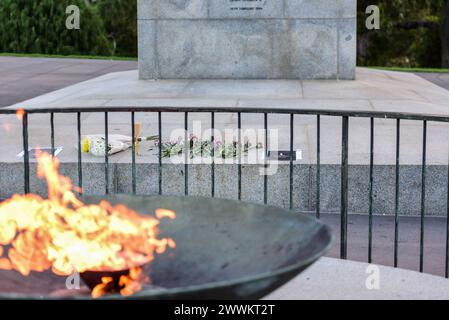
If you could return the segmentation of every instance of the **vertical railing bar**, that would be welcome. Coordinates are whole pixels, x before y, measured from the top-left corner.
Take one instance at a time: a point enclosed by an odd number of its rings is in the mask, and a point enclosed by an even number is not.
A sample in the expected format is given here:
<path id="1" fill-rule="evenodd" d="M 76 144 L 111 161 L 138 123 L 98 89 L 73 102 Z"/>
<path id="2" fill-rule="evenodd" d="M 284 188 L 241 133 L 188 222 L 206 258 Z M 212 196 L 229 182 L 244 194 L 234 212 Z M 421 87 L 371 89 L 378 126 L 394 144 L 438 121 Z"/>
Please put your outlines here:
<path id="1" fill-rule="evenodd" d="M 211 149 L 212 147 L 211 154 L 211 198 L 215 197 L 215 138 L 214 134 L 215 126 L 215 113 L 211 111 Z"/>
<path id="2" fill-rule="evenodd" d="M 294 139 L 294 114 L 290 114 L 290 173 L 290 179 L 289 184 L 290 182 L 289 189 L 289 198 L 290 210 L 294 209 L 293 208 L 293 176 L 294 172 L 293 159 Z"/>
<path id="3" fill-rule="evenodd" d="M 320 193 L 321 171 L 321 122 L 320 115 L 317 115 L 317 160 L 316 181 L 316 219 L 320 219 L 321 214 L 320 213 Z"/>
<path id="4" fill-rule="evenodd" d="M 158 138 L 159 142 L 158 144 L 159 148 L 158 153 L 158 175 L 159 173 L 158 181 L 159 191 L 159 195 L 162 195 L 162 113 L 158 111 Z"/>
<path id="5" fill-rule="evenodd" d="M 242 152 L 243 148 L 241 138 L 241 114 L 239 111 L 237 115 L 238 121 L 238 143 L 239 149 L 238 147 L 239 152 L 238 159 L 238 200 L 242 200 Z"/>
<path id="6" fill-rule="evenodd" d="M 51 133 L 51 152 L 52 156 L 55 156 L 55 138 L 54 121 L 54 115 L 53 111 L 50 115 L 50 119 Z"/>
<path id="7" fill-rule="evenodd" d="M 131 112 L 131 124 L 132 145 L 132 193 L 135 194 L 137 193 L 136 176 L 136 141 L 135 122 L 135 111 Z"/>
<path id="8" fill-rule="evenodd" d="M 349 120 L 348 116 L 344 116 L 342 123 L 342 153 L 341 176 L 341 235 L 341 242 L 340 255 L 342 259 L 347 259 L 347 236 L 348 214 L 348 152 Z"/>
<path id="9" fill-rule="evenodd" d="M 426 206 L 425 208 L 426 194 L 426 164 L 427 142 L 427 122 L 425 119 L 423 122 L 423 140 L 422 163 L 422 174 L 421 197 L 421 214 L 420 237 L 420 272 L 422 273 L 424 269 L 424 224 L 425 214 Z"/>
<path id="10" fill-rule="evenodd" d="M 188 138 L 188 112 L 185 112 L 184 122 L 185 136 L 185 151 L 185 164 L 184 168 L 185 174 L 185 186 L 184 184 L 185 190 L 184 189 L 186 197 L 187 196 L 189 192 L 188 185 L 188 180 L 189 182 L 188 175 L 188 161 L 190 149 L 190 142 Z"/>
<path id="11" fill-rule="evenodd" d="M 400 119 L 397 119 L 396 128 L 396 154 L 395 177 L 395 223 L 394 246 L 394 267 L 397 268 L 398 266 L 398 253 L 399 231 L 399 196 L 400 188 L 399 190 L 400 168 Z"/>
<path id="12" fill-rule="evenodd" d="M 105 159 L 105 193 L 108 194 L 109 194 L 109 143 L 108 130 L 109 132 L 108 123 L 108 112 L 105 112 Z"/>
<path id="13" fill-rule="evenodd" d="M 264 158 L 264 204 L 268 204 L 268 175 L 267 177 L 268 160 L 268 114 L 264 112 L 264 124 L 265 140 L 264 145 L 265 149 Z"/>
<path id="14" fill-rule="evenodd" d="M 368 243 L 368 263 L 372 263 L 373 235 L 373 180 L 374 158 L 374 119 L 372 116 L 370 119 L 370 157 L 369 180 L 369 220 Z"/>
<path id="15" fill-rule="evenodd" d="M 79 193 L 82 194 L 83 183 L 82 166 L 82 157 L 81 132 L 81 112 L 77 112 L 77 131 L 78 151 L 78 181 Z"/>
<path id="16" fill-rule="evenodd" d="M 448 278 L 449 278 L 449 160 L 448 163 L 448 168 L 447 173 L 448 177 L 447 184 L 447 207 L 446 226 L 446 250 L 445 269 L 445 277 Z"/>
<path id="17" fill-rule="evenodd" d="M 23 139 L 24 159 L 24 190 L 25 194 L 31 193 L 30 192 L 30 172 L 29 156 L 28 135 L 28 114 L 24 111 L 22 118 Z"/>

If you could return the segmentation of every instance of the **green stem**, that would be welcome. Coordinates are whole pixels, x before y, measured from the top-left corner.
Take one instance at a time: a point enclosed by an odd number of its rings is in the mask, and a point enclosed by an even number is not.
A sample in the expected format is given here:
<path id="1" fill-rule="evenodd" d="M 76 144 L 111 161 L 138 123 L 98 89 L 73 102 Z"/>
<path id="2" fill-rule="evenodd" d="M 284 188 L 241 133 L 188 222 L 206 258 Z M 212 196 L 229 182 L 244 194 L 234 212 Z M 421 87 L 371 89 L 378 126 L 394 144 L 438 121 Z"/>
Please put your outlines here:
<path id="1" fill-rule="evenodd" d="M 158 140 L 158 136 L 157 135 L 153 135 L 155 136 L 141 137 L 137 138 L 137 141 L 141 142 L 144 141 L 153 141 Z"/>

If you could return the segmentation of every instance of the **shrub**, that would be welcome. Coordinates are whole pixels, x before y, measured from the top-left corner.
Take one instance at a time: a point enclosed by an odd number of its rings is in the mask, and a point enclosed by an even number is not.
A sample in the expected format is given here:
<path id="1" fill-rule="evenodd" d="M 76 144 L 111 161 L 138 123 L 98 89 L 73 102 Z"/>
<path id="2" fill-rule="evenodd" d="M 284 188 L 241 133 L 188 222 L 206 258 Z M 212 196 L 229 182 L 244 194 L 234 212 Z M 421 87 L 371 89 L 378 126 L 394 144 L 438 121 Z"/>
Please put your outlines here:
<path id="1" fill-rule="evenodd" d="M 122 56 L 133 57 L 137 56 L 137 0 L 102 0 L 98 1 L 97 0 L 99 12 L 104 22 L 108 38 L 111 42 L 113 47 L 113 55 L 118 56 Z"/>
<path id="2" fill-rule="evenodd" d="M 66 55 L 70 54 L 93 55 L 111 55 L 111 46 L 107 39 L 106 34 L 102 20 L 95 7 L 84 0 L 0 0 L 0 52 L 29 53 L 56 54 Z M 70 5 L 77 5 L 80 10 L 81 20 L 80 30 L 70 30 L 66 28 L 66 8 Z"/>

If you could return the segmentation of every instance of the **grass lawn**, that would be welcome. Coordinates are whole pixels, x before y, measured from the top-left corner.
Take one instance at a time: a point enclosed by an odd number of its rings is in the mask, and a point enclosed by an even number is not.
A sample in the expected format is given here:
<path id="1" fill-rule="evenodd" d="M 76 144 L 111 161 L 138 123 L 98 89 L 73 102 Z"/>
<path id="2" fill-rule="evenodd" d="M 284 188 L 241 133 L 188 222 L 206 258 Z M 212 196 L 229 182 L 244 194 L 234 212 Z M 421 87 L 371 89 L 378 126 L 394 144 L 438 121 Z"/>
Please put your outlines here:
<path id="1" fill-rule="evenodd" d="M 107 56 L 79 55 L 62 55 L 42 54 L 20 53 L 0 53 L 0 57 L 18 57 L 41 58 L 59 58 L 82 59 L 93 59 L 102 60 L 125 61 L 137 61 L 137 57 L 129 57 Z M 383 70 L 392 71 L 404 72 L 417 73 L 449 73 L 449 69 L 439 68 L 414 68 L 392 67 L 384 67 L 376 66 L 374 67 L 367 67 L 367 68 Z"/>
<path id="2" fill-rule="evenodd" d="M 368 68 L 376 69 L 392 71 L 406 72 L 417 73 L 449 73 L 449 69 L 445 69 L 441 68 L 440 69 L 436 68 L 411 68 L 391 67 L 370 67 Z"/>
<path id="3" fill-rule="evenodd" d="M 105 56 L 101 56 L 79 55 L 59 55 L 37 54 L 33 54 L 11 53 L 0 53 L 0 57 L 4 56 L 5 57 L 18 57 L 41 58 L 60 58 L 83 59 L 92 59 L 103 60 L 126 61 L 137 61 L 137 58 L 133 57 L 123 57 L 109 56 L 111 57 Z"/>

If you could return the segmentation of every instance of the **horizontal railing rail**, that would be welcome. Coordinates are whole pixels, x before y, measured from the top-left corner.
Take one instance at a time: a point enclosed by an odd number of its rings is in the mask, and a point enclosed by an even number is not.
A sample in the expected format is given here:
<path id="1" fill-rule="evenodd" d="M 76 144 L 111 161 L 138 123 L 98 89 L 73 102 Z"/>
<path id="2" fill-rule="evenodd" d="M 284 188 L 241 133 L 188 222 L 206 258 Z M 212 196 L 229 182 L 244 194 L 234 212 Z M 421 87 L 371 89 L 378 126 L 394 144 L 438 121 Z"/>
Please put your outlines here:
<path id="1" fill-rule="evenodd" d="M 342 122 L 341 157 L 341 191 L 340 226 L 340 258 L 347 259 L 348 235 L 348 162 L 349 126 L 351 118 L 370 118 L 370 143 L 369 171 L 368 210 L 368 254 L 367 259 L 370 264 L 373 259 L 373 197 L 374 158 L 375 150 L 374 145 L 375 119 L 396 119 L 395 189 L 394 210 L 394 266 L 398 267 L 399 237 L 399 197 L 401 192 L 400 185 L 400 144 L 401 120 L 412 120 L 421 121 L 423 125 L 422 140 L 422 155 L 419 251 L 419 269 L 422 273 L 424 269 L 424 240 L 426 204 L 427 132 L 428 122 L 449 122 L 449 116 L 407 113 L 342 110 L 266 108 L 251 108 L 183 107 L 133 107 L 39 108 L 22 110 L 22 119 L 24 158 L 24 193 L 30 193 L 30 163 L 28 139 L 29 114 L 50 114 L 50 127 L 51 147 L 54 154 L 55 146 L 55 136 L 54 115 L 61 113 L 73 113 L 77 115 L 78 177 L 78 185 L 82 190 L 83 184 L 81 136 L 82 125 L 80 116 L 84 113 L 104 113 L 105 155 L 104 161 L 105 171 L 105 193 L 109 195 L 109 158 L 108 149 L 109 113 L 118 112 L 128 112 L 130 116 L 132 137 L 135 137 L 135 113 L 140 112 L 158 113 L 158 141 L 162 143 L 162 114 L 172 112 L 184 114 L 185 141 L 188 141 L 188 121 L 190 113 L 209 113 L 212 131 L 215 127 L 215 113 L 232 113 L 237 115 L 237 126 L 240 130 L 242 126 L 241 118 L 242 114 L 264 114 L 264 128 L 266 134 L 268 127 L 268 114 L 283 114 L 290 115 L 289 141 L 290 151 L 290 159 L 289 200 L 291 210 L 293 206 L 293 167 L 294 163 L 293 156 L 295 135 L 294 126 L 294 117 L 300 115 L 316 116 L 316 147 L 317 153 L 316 167 L 316 217 L 320 220 L 321 160 L 321 116 L 340 117 Z M 446 223 L 445 277 L 449 277 L 449 202 L 448 200 Z M 131 171 L 132 191 L 135 195 L 137 189 L 136 176 L 136 144 L 132 138 L 132 160 Z M 158 155 L 158 192 L 162 195 L 162 154 L 160 144 Z M 242 163 L 239 157 L 237 174 L 238 192 L 238 200 L 242 198 Z M 185 173 L 184 194 L 189 196 L 189 165 L 185 151 Z M 215 163 L 212 159 L 211 168 L 211 197 L 215 197 Z M 264 203 L 268 204 L 268 175 L 264 174 Z M 17 113 L 12 109 L 0 109 L 0 114 L 6 115 Z M 267 171 L 267 156 L 264 156 L 264 166 Z M 265 146 L 268 146 L 268 134 L 265 135 Z M 241 143 L 240 133 L 237 141 Z M 210 140 L 214 142 L 213 133 Z M 449 185 L 449 170 L 448 172 L 448 187 Z"/>
<path id="2" fill-rule="evenodd" d="M 401 112 L 368 111 L 350 110 L 315 109 L 289 108 L 262 108 L 240 107 L 186 107 L 178 106 L 176 107 L 164 106 L 158 107 L 78 107 L 56 108 L 32 108 L 24 110 L 29 114 L 73 113 L 120 112 L 170 112 L 175 113 L 179 112 L 196 113 L 230 113 L 279 114 L 312 115 L 350 117 L 394 119 L 410 120 L 442 122 L 449 122 L 449 116 L 445 116 L 436 114 L 421 114 Z M 0 114 L 15 114 L 18 109 L 0 109 Z"/>

